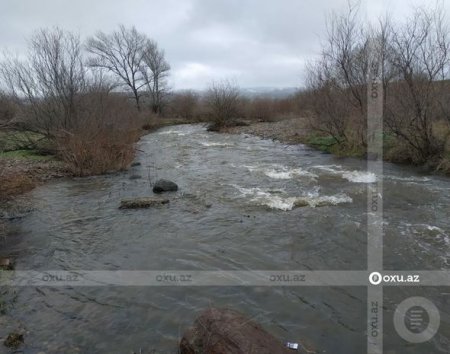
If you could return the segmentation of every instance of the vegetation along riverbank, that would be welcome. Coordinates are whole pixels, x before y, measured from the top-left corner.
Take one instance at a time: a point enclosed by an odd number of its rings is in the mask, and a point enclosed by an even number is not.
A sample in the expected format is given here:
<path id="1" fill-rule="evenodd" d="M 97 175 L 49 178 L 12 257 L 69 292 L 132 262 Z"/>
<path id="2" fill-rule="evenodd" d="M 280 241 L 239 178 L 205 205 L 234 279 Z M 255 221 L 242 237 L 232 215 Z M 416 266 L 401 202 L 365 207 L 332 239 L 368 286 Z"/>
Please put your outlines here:
<path id="1" fill-rule="evenodd" d="M 21 60 L 5 54 L 0 62 L 0 77 L 3 89 L 0 93 L 0 199 L 5 200 L 17 195 L 50 178 L 64 176 L 86 176 L 127 169 L 134 157 L 134 144 L 144 133 L 165 125 L 186 122 L 209 122 L 209 131 L 250 133 L 290 143 L 302 143 L 341 156 L 365 157 L 367 146 L 367 64 L 370 56 L 382 67 L 384 158 L 389 161 L 423 166 L 429 170 L 450 173 L 450 128 L 449 83 L 445 75 L 449 68 L 447 38 L 443 32 L 445 18 L 433 16 L 431 11 L 418 8 L 410 22 L 403 24 L 385 20 L 377 29 L 369 28 L 360 19 L 357 7 L 350 7 L 347 12 L 333 15 L 327 39 L 324 43 L 322 55 L 306 67 L 307 79 L 303 88 L 290 95 L 261 93 L 249 95 L 232 80 L 213 81 L 206 91 L 171 91 L 167 81 L 171 67 L 158 43 L 133 27 L 122 26 L 109 33 L 99 32 L 83 41 L 79 36 L 59 28 L 38 30 L 29 40 L 29 54 Z M 375 37 L 380 50 L 375 59 L 366 44 Z M 424 55 L 408 57 L 410 47 Z M 130 52 L 140 53 L 136 57 L 125 59 Z"/>

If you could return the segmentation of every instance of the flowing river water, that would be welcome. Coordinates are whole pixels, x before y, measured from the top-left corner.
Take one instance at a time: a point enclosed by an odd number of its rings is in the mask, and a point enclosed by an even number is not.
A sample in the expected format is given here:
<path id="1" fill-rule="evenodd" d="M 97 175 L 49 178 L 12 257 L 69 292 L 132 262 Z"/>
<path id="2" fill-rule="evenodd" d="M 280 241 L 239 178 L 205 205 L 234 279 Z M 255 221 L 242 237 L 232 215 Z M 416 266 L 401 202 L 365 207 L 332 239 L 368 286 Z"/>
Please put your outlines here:
<path id="1" fill-rule="evenodd" d="M 298 145 L 286 145 L 252 136 L 208 133 L 202 125 L 185 125 L 165 128 L 141 138 L 136 159 L 140 164 L 123 173 L 97 177 L 54 181 L 36 189 L 30 195 L 33 211 L 15 223 L 19 231 L 16 241 L 1 251 L 15 257 L 16 270 L 274 270 L 367 270 L 367 186 L 379 177 L 367 172 L 364 160 L 338 158 Z M 320 353 L 348 354 L 367 352 L 367 287 L 206 286 L 202 287 L 156 286 L 28 287 L 12 288 L 14 301 L 6 313 L 26 329 L 23 353 L 140 353 L 176 353 L 179 339 L 201 310 L 210 306 L 234 308 L 253 318 L 281 340 L 301 342 Z M 411 168 L 385 164 L 384 187 L 384 268 L 389 270 L 450 270 L 450 179 L 424 175 Z M 450 288 L 389 287 L 384 290 L 384 343 L 386 353 L 448 353 L 450 346 Z M 409 345 L 396 334 L 392 321 L 393 312 L 400 301 L 412 295 L 427 297 L 440 309 L 441 321 L 439 332 L 428 343 Z M 173 180 L 179 185 L 179 191 L 169 195 L 170 203 L 161 207 L 138 210 L 118 210 L 121 199 L 151 195 L 151 185 L 158 177 Z M 3 327 L 0 337 L 7 335 Z"/>

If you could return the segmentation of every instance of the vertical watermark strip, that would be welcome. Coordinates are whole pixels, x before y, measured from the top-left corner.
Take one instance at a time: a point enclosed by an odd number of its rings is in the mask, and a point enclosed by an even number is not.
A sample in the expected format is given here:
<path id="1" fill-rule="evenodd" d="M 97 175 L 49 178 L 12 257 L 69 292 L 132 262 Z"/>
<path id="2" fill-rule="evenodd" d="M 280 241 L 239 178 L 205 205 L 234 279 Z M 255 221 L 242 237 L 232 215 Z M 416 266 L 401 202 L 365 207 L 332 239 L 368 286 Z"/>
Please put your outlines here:
<path id="1" fill-rule="evenodd" d="M 383 269 L 383 97 L 382 62 L 381 58 L 382 50 L 382 41 L 377 38 L 371 38 L 368 45 L 367 127 L 367 166 L 368 172 L 376 175 L 376 182 L 368 186 L 367 215 L 367 257 L 369 273 L 382 273 Z M 368 354 L 381 354 L 383 350 L 383 335 L 382 330 L 383 318 L 382 314 L 383 302 L 383 292 L 382 285 L 372 280 L 368 288 Z"/>

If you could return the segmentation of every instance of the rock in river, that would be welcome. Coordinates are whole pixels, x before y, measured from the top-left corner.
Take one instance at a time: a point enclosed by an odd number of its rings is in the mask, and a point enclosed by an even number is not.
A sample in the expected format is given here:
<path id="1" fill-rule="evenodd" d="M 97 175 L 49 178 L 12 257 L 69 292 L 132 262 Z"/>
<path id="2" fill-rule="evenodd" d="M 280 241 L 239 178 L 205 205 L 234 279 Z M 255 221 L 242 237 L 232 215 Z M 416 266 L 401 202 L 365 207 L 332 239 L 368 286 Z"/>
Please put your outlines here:
<path id="1" fill-rule="evenodd" d="M 14 270 L 14 266 L 12 260 L 8 258 L 0 258 L 0 270 Z"/>
<path id="2" fill-rule="evenodd" d="M 4 345 L 9 348 L 16 349 L 24 342 L 24 336 L 22 335 L 24 334 L 12 332 L 14 333 L 10 333 L 4 341 Z"/>
<path id="3" fill-rule="evenodd" d="M 213 353 L 218 354 L 244 354 L 248 353 L 269 354 L 280 354 L 293 353 L 288 349 L 278 340 L 273 336 L 264 330 L 260 325 L 241 314 L 235 311 L 228 309 L 223 309 L 211 308 L 204 311 L 195 321 L 194 325 L 185 332 L 180 344 L 180 354 L 187 354 Z"/>
<path id="4" fill-rule="evenodd" d="M 153 188 L 153 192 L 155 193 L 159 193 L 171 191 L 176 191 L 178 190 L 178 186 L 177 184 L 173 182 L 168 180 L 161 179 L 157 181 L 156 181 Z"/>
<path id="5" fill-rule="evenodd" d="M 127 209 L 148 208 L 154 206 L 156 206 L 166 204 L 170 202 L 168 201 L 170 200 L 161 198 L 155 197 L 142 197 L 138 198 L 134 198 L 126 199 L 122 200 L 119 208 L 122 209 Z"/>

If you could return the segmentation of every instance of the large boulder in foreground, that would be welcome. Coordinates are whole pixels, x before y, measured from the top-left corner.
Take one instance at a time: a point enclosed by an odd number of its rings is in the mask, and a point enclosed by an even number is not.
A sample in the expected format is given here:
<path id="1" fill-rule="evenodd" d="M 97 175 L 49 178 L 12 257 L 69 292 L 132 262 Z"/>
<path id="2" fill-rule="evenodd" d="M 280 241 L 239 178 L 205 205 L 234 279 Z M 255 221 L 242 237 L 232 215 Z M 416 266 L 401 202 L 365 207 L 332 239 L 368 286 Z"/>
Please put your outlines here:
<path id="1" fill-rule="evenodd" d="M 282 343 L 256 323 L 238 312 L 228 309 L 223 309 L 211 308 L 204 311 L 195 321 L 194 325 L 186 331 L 180 343 L 180 354 L 204 354 L 208 353 L 221 354 L 246 354 L 250 353 L 267 354 L 291 354 L 294 352 L 285 347 Z"/>
<path id="2" fill-rule="evenodd" d="M 159 193 L 173 191 L 177 191 L 178 189 L 178 185 L 175 183 L 171 181 L 163 179 L 159 179 L 154 185 L 153 190 L 154 193 Z"/>
<path id="3" fill-rule="evenodd" d="M 157 197 L 142 197 L 138 198 L 134 198 L 124 199 L 122 200 L 119 208 L 122 209 L 132 209 L 147 208 L 155 206 L 157 206 L 169 203 L 169 201 L 170 200 Z"/>

